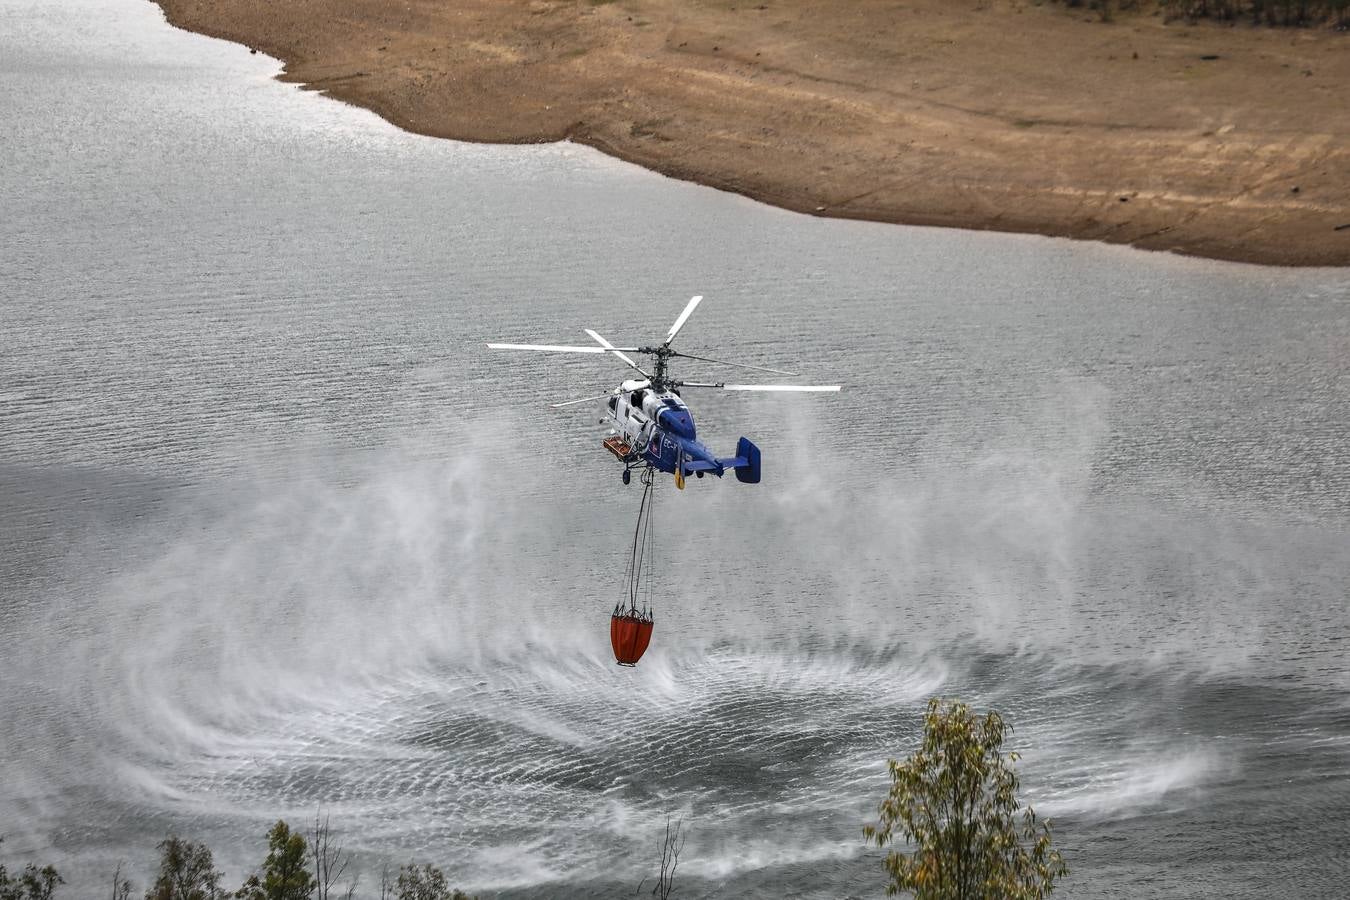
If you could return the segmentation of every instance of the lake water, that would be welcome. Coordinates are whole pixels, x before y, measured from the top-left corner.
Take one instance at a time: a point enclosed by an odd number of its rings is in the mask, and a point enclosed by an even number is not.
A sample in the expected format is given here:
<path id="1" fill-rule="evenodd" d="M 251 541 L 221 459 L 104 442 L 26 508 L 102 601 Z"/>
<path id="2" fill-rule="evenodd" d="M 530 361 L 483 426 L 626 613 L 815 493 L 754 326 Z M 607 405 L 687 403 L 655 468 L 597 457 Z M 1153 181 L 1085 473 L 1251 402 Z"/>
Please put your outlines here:
<path id="1" fill-rule="evenodd" d="M 880 897 L 883 855 L 860 838 L 886 788 L 885 761 L 914 749 L 925 699 L 938 694 L 1001 710 L 1015 723 L 1025 796 L 1055 823 L 1073 897 L 1342 897 L 1350 874 L 1350 271 L 1263 269 L 1040 238 L 816 220 L 650 174 L 575 146 L 485 147 L 407 136 L 369 114 L 271 80 L 277 64 L 242 48 L 171 30 L 155 6 L 128 0 L 0 0 L 0 826 L 0 859 L 54 861 L 71 882 L 64 897 L 94 896 L 122 859 L 143 891 L 161 838 L 171 832 L 211 844 L 232 888 L 261 860 L 270 821 L 305 822 L 321 806 L 360 858 L 367 895 L 383 862 L 433 861 L 463 888 L 506 897 L 617 897 L 654 878 L 667 816 L 683 819 L 682 896 Z M 639 498 L 599 443 L 598 409 L 545 404 L 607 391 L 625 372 L 600 358 L 488 354 L 484 340 L 584 342 L 587 326 L 622 344 L 661 336 L 692 293 L 708 297 L 679 338 L 687 351 L 802 371 L 804 380 L 846 385 L 840 396 L 691 395 L 700 435 L 722 453 L 747 434 L 764 450 L 765 482 L 659 485 L 655 642 L 638 669 L 615 667 L 606 637 Z M 725 378 L 736 371 L 689 365 L 685 377 Z"/>

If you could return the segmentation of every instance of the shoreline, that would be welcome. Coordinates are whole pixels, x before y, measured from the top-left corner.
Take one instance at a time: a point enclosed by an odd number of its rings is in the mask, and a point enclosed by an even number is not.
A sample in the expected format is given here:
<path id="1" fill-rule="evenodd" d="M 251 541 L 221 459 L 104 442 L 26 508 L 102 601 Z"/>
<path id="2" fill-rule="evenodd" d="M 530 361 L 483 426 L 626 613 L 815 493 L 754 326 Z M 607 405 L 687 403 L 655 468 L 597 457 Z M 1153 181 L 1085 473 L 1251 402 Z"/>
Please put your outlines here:
<path id="1" fill-rule="evenodd" d="M 242 44 L 283 61 L 282 78 L 374 112 L 406 132 L 483 143 L 540 143 L 568 139 L 648 169 L 806 214 L 904 224 L 1002 231 L 1093 240 L 1231 261 L 1290 266 L 1350 266 L 1350 75 L 1350 37 L 1329 31 L 1171 25 L 1141 14 L 1102 24 L 1079 11 L 1000 0 L 914 0 L 902 8 L 875 0 L 822 0 L 778 7 L 666 0 L 464 1 L 450 9 L 432 0 L 413 0 L 393 10 L 379 0 L 298 0 L 279 8 L 254 0 L 155 0 L 175 27 Z"/>

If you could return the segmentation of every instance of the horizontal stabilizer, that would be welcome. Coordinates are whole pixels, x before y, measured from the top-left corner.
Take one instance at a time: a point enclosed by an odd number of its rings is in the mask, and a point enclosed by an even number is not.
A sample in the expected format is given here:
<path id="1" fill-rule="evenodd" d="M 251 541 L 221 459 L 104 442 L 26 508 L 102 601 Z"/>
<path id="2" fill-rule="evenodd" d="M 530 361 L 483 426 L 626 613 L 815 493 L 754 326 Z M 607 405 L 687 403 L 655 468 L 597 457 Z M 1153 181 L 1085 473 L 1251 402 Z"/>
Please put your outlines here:
<path id="1" fill-rule="evenodd" d="M 716 470 L 734 470 L 738 480 L 744 483 L 758 483 L 760 479 L 760 453 L 759 448 L 743 436 L 738 443 L 736 457 L 718 458 L 716 465 L 707 462 L 699 461 L 685 463 L 685 467 L 688 472 Z M 716 472 L 721 477 L 722 471 Z"/>

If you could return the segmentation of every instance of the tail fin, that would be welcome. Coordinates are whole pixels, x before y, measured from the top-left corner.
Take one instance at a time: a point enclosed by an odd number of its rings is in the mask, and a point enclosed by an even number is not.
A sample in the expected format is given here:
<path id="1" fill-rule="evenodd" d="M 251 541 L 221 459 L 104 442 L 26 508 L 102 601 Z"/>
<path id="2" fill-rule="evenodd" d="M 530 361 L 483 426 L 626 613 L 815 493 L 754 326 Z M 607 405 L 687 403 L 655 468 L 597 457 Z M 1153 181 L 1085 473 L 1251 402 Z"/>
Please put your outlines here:
<path id="1" fill-rule="evenodd" d="M 754 484 L 759 483 L 761 474 L 760 451 L 758 447 L 745 437 L 741 437 L 738 442 L 736 458 L 720 460 L 727 468 L 734 468 L 737 480 L 743 483 Z"/>

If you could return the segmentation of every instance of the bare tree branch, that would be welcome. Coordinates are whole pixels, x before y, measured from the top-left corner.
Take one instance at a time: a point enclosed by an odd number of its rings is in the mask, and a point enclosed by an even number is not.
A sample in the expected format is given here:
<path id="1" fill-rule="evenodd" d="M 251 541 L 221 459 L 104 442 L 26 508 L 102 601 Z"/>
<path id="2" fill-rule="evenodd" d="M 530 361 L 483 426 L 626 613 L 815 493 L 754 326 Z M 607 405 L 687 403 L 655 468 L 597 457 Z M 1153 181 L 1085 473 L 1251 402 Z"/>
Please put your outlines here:
<path id="1" fill-rule="evenodd" d="M 684 846 L 686 837 L 682 830 L 682 819 L 675 820 L 673 824 L 668 816 L 662 848 L 659 879 L 651 894 L 665 900 L 670 897 L 675 888 L 674 881 L 679 862 L 679 858 Z"/>
<path id="2" fill-rule="evenodd" d="M 314 900 L 330 900 L 336 884 L 342 879 L 352 860 L 351 854 L 340 844 L 334 845 L 329 816 L 317 812 L 310 838 L 310 850 L 314 868 L 315 891 Z M 346 895 L 349 899 L 354 893 L 357 879 L 355 873 Z"/>

